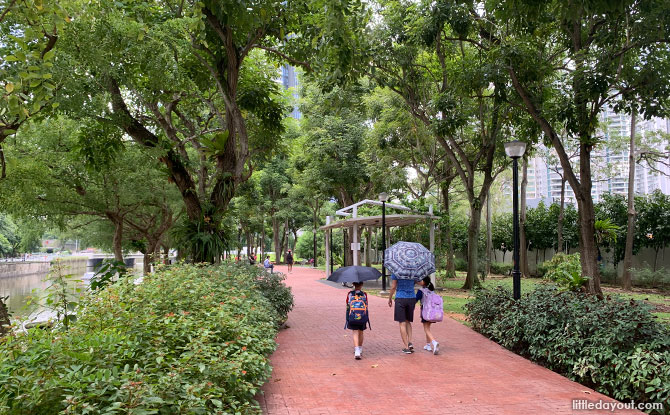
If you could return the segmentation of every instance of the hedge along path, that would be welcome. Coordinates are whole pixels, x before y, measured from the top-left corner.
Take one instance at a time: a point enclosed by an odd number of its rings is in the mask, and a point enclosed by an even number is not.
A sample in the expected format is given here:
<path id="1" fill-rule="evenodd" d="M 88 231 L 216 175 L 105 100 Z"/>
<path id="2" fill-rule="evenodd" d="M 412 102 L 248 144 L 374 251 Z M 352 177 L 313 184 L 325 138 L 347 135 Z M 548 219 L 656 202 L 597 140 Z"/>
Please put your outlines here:
<path id="1" fill-rule="evenodd" d="M 354 360 L 351 332 L 344 329 L 345 300 L 347 289 L 333 287 L 319 281 L 325 277 L 325 272 L 295 265 L 286 280 L 295 297 L 295 307 L 288 317 L 288 328 L 281 331 L 277 337 L 278 349 L 271 357 L 272 377 L 262 388 L 263 394 L 257 396 L 264 413 L 281 415 L 298 414 L 382 414 L 386 415 L 409 414 L 572 414 L 628 414 L 643 413 L 630 410 L 604 411 L 572 411 L 572 399 L 616 401 L 516 355 L 454 320 L 448 318 L 433 325 L 433 333 L 440 342 L 440 354 L 436 356 L 422 349 L 425 339 L 417 307 L 412 336 L 416 351 L 411 355 L 402 355 L 399 329 L 385 298 L 369 296 L 372 331 L 366 329 L 362 360 Z M 286 272 L 286 267 L 275 266 L 277 272 Z"/>

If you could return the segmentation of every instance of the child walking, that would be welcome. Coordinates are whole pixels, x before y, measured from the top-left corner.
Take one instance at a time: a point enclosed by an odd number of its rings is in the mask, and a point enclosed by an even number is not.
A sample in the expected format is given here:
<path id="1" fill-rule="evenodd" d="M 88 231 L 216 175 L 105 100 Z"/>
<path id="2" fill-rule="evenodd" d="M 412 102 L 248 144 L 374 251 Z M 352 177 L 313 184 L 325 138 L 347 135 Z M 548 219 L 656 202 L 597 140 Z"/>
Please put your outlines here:
<path id="1" fill-rule="evenodd" d="M 352 334 L 354 345 L 354 356 L 356 360 L 360 360 L 361 356 L 364 337 L 364 331 L 369 324 L 368 309 L 368 301 L 367 294 L 362 289 L 363 282 L 353 282 L 354 289 L 347 294 L 347 300 L 346 321 L 345 328 L 352 330 Z"/>
<path id="2" fill-rule="evenodd" d="M 424 305 L 426 305 L 426 299 L 430 296 L 434 295 L 434 286 L 429 277 L 425 277 L 418 283 L 423 287 L 417 291 L 416 298 L 417 302 L 421 300 L 421 320 L 424 330 L 427 344 L 424 346 L 424 350 L 431 351 L 436 356 L 439 352 L 439 344 L 435 339 L 431 331 L 431 326 L 434 321 L 429 321 L 424 318 Z"/>

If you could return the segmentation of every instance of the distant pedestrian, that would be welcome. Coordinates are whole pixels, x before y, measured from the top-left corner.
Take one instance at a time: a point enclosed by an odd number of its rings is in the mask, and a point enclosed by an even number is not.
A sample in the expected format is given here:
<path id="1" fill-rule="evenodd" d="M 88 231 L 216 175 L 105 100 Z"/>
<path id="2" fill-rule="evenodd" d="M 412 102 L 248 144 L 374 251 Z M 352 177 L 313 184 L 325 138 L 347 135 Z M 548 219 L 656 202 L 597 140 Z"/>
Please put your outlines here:
<path id="1" fill-rule="evenodd" d="M 421 301 L 421 322 L 422 322 L 426 338 L 426 345 L 424 346 L 424 350 L 431 351 L 436 356 L 439 352 L 439 344 L 436 340 L 431 331 L 431 326 L 434 321 L 427 320 L 425 317 L 432 318 L 430 314 L 423 311 L 426 306 L 426 311 L 430 311 L 428 309 L 433 304 L 428 304 L 429 300 L 434 296 L 440 296 L 434 292 L 434 286 L 431 281 L 430 277 L 426 276 L 418 283 L 423 287 L 416 292 L 416 302 Z M 440 319 L 441 321 L 442 310 L 439 310 Z M 442 302 L 440 301 L 439 307 L 442 308 Z"/>
<path id="2" fill-rule="evenodd" d="M 414 289 L 415 280 L 411 279 L 399 279 L 392 273 L 391 278 L 392 282 L 389 294 L 389 307 L 393 307 L 393 295 L 396 294 L 395 299 L 394 320 L 399 323 L 401 337 L 404 347 L 402 350 L 403 353 L 408 354 L 415 352 L 412 342 L 412 327 L 413 317 L 416 301 L 416 295 Z"/>
<path id="3" fill-rule="evenodd" d="M 290 248 L 285 256 L 285 259 L 288 266 L 288 270 L 289 274 L 292 270 L 292 268 L 294 261 L 294 259 L 291 251 Z"/>
<path id="4" fill-rule="evenodd" d="M 364 336 L 364 330 L 369 326 L 368 301 L 367 294 L 362 289 L 363 282 L 353 282 L 354 290 L 348 292 L 347 296 L 346 321 L 345 328 L 352 330 L 352 334 L 354 346 L 354 356 L 357 361 L 361 359 Z"/>
<path id="5" fill-rule="evenodd" d="M 268 255 L 265 260 L 263 265 L 266 270 L 269 269 L 271 274 L 273 273 L 273 269 L 274 265 L 270 260 L 270 256 Z"/>

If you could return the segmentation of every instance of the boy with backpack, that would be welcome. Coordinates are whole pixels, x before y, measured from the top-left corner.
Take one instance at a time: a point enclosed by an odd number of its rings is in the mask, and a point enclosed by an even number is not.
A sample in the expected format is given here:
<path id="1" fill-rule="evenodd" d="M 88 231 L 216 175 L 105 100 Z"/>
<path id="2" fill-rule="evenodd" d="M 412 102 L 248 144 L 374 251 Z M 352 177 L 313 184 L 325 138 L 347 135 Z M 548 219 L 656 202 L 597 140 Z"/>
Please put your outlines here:
<path id="1" fill-rule="evenodd" d="M 368 302 L 367 293 L 361 290 L 363 282 L 353 282 L 354 290 L 348 292 L 346 302 L 347 304 L 345 329 L 351 329 L 354 345 L 354 356 L 357 361 L 361 359 L 362 348 L 364 337 L 364 330 L 370 325 L 368 313 Z"/>
<path id="2" fill-rule="evenodd" d="M 424 350 L 431 351 L 436 356 L 439 352 L 439 344 L 435 339 L 431 331 L 431 325 L 436 322 L 443 321 L 443 301 L 442 297 L 434 292 L 434 286 L 429 277 L 425 277 L 418 283 L 424 287 L 417 291 L 416 298 L 416 302 L 421 301 L 421 321 L 423 325 L 427 343 L 424 347 Z"/>

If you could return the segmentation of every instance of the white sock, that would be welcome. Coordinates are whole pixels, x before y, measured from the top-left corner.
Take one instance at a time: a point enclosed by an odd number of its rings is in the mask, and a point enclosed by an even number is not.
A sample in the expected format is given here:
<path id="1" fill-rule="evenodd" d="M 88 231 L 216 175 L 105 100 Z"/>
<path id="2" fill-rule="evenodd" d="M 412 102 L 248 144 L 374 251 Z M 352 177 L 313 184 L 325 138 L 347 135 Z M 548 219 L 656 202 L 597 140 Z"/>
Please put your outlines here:
<path id="1" fill-rule="evenodd" d="M 438 344 L 440 344 L 435 340 L 434 340 L 430 343 L 432 343 L 433 347 Z"/>

